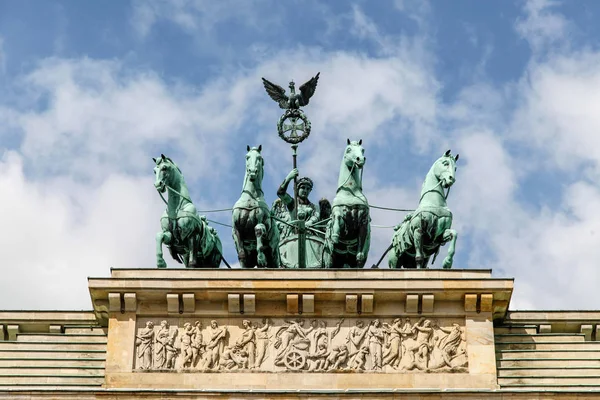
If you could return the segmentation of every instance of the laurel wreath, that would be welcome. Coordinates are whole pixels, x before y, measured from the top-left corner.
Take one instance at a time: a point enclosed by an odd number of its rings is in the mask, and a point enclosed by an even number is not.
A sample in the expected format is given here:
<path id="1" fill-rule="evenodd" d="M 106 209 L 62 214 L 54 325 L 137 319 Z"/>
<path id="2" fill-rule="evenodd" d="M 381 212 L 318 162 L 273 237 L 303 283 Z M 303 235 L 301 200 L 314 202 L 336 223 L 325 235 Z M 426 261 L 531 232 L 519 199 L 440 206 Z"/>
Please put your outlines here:
<path id="1" fill-rule="evenodd" d="M 279 135 L 282 139 L 288 143 L 292 144 L 296 144 L 301 142 L 306 139 L 309 135 L 311 130 L 311 124 L 307 117 L 301 110 L 297 109 L 292 110 L 288 109 L 280 118 L 277 124 L 277 128 Z M 283 126 L 285 121 L 290 118 L 299 118 L 304 122 L 304 127 L 303 134 L 296 137 L 286 136 L 284 130 Z"/>

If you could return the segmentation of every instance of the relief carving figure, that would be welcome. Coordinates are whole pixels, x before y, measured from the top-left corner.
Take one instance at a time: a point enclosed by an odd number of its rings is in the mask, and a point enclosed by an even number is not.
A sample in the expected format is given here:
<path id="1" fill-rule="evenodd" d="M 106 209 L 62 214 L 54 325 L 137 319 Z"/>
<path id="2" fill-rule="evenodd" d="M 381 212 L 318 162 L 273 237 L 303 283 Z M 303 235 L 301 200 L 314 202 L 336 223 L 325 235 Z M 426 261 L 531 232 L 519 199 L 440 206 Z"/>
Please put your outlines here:
<path id="1" fill-rule="evenodd" d="M 350 353 L 353 354 L 357 353 L 362 347 L 362 343 L 364 339 L 367 332 L 368 327 L 364 326 L 364 320 L 357 320 L 355 324 L 348 332 L 346 342 L 349 346 Z"/>
<path id="2" fill-rule="evenodd" d="M 431 326 L 431 321 L 424 318 L 421 318 L 417 323 L 413 325 L 413 330 L 416 334 L 416 339 L 408 339 L 406 346 L 408 358 L 408 365 L 405 366 L 405 369 L 410 370 L 416 368 L 420 370 L 427 370 L 428 368 L 429 358 L 430 354 L 433 349 L 433 329 Z"/>
<path id="3" fill-rule="evenodd" d="M 374 319 L 368 329 L 367 335 L 369 346 L 369 352 L 371 356 L 371 369 L 377 371 L 381 370 L 382 366 L 382 348 L 384 341 L 384 331 L 382 328 L 379 319 Z"/>
<path id="4" fill-rule="evenodd" d="M 155 352 L 154 369 L 161 369 L 166 368 L 167 356 L 167 348 L 170 338 L 170 333 L 169 326 L 168 322 L 163 320 L 161 323 L 159 331 L 156 334 Z"/>
<path id="5" fill-rule="evenodd" d="M 244 331 L 241 338 L 239 338 L 235 345 L 235 348 L 240 351 L 243 351 L 247 356 L 247 361 L 248 367 L 253 368 L 255 364 L 255 360 L 256 338 L 255 331 L 250 321 L 246 320 L 242 320 L 242 324 L 244 328 Z"/>
<path id="6" fill-rule="evenodd" d="M 324 370 L 331 371 L 340 370 L 344 366 L 348 359 L 349 354 L 348 349 L 346 345 L 342 345 L 338 346 L 334 346 L 327 356 L 324 367 Z"/>
<path id="7" fill-rule="evenodd" d="M 206 346 L 208 356 L 204 365 L 203 364 L 203 369 L 218 369 L 219 365 L 219 361 L 220 357 L 224 350 L 225 346 L 225 341 L 228 331 L 226 326 L 219 327 L 218 323 L 215 320 L 211 321 L 211 326 L 210 339 Z"/>
<path id="8" fill-rule="evenodd" d="M 288 366 L 285 359 L 292 349 L 292 345 L 298 347 L 307 352 L 310 345 L 310 339 L 307 338 L 307 334 L 316 328 L 313 326 L 305 330 L 303 327 L 304 323 L 304 319 L 299 319 L 292 321 L 284 320 L 284 324 L 288 325 L 280 328 L 276 334 L 277 338 L 274 347 L 278 350 L 275 359 L 274 364 L 280 366 Z M 301 365 L 304 365 L 305 359 L 301 357 L 302 361 Z M 293 358 L 296 359 L 296 351 Z M 298 365 L 294 361 L 293 365 Z"/>
<path id="9" fill-rule="evenodd" d="M 329 354 L 328 349 L 330 349 L 332 341 L 339 332 L 344 319 L 342 318 L 337 324 L 333 331 L 329 331 L 327 328 L 327 322 L 323 320 L 316 322 L 318 321 L 312 320 L 316 323 L 317 327 L 314 331 L 311 340 L 311 344 L 308 357 L 312 362 L 308 370 L 317 370 L 324 369 L 327 362 L 327 358 Z"/>
<path id="10" fill-rule="evenodd" d="M 348 368 L 353 370 L 362 371 L 366 370 L 367 355 L 369 354 L 369 349 L 367 346 L 363 346 L 352 355 L 349 363 Z"/>
<path id="11" fill-rule="evenodd" d="M 383 358 L 382 365 L 389 365 L 395 368 L 399 365 L 402 357 L 402 351 L 401 340 L 402 330 L 401 326 L 402 320 L 399 318 L 395 318 L 391 325 L 384 323 L 383 324 L 388 334 L 387 339 L 385 346 L 386 350 L 385 350 Z"/>
<path id="12" fill-rule="evenodd" d="M 431 368 L 451 367 L 452 369 L 462 367 L 466 367 L 467 363 L 465 349 L 461 349 L 461 345 L 464 341 L 462 330 L 458 324 L 454 324 L 451 328 L 448 329 L 434 325 L 434 328 L 443 334 L 445 334 L 445 336 L 437 338 L 437 344 L 432 355 L 432 359 L 429 366 Z M 441 353 L 441 357 L 437 356 L 437 352 Z"/>
<path id="13" fill-rule="evenodd" d="M 192 367 L 194 354 L 192 346 L 193 338 L 195 331 L 190 323 L 185 323 L 184 326 L 183 334 L 181 338 L 181 353 L 183 358 L 182 367 L 184 368 L 188 368 Z"/>
<path id="14" fill-rule="evenodd" d="M 256 349 L 256 353 L 254 367 L 256 369 L 260 368 L 265 358 L 267 347 L 269 343 L 269 339 L 268 332 L 270 325 L 269 320 L 265 318 L 263 321 L 263 326 L 259 328 L 255 328 Z"/>
<path id="15" fill-rule="evenodd" d="M 142 329 L 136 337 L 136 344 L 137 350 L 136 352 L 138 360 L 138 369 L 152 369 L 153 346 L 154 338 L 154 324 L 151 320 L 146 323 L 146 328 Z"/>
<path id="16" fill-rule="evenodd" d="M 206 346 L 203 341 L 203 337 L 201 329 L 202 329 L 201 321 L 196 321 L 194 324 L 193 333 L 193 337 L 191 345 L 192 347 L 192 359 L 193 359 L 192 363 L 194 367 L 198 366 L 199 362 L 203 357 L 206 352 L 205 350 Z"/>
<path id="17" fill-rule="evenodd" d="M 324 370 L 327 358 L 329 354 L 328 351 L 328 343 L 322 339 L 317 345 L 316 351 L 313 353 L 309 353 L 308 357 L 312 362 L 311 366 L 309 366 L 309 371 L 320 371 Z"/>
<path id="18" fill-rule="evenodd" d="M 229 370 L 238 369 L 248 369 L 248 353 L 237 346 L 226 346 L 220 356 L 219 361 L 219 369 Z"/>
<path id="19" fill-rule="evenodd" d="M 178 330 L 176 328 L 169 337 L 166 348 L 166 369 L 174 369 L 176 362 L 180 349 L 175 346 L 175 342 L 177 334 L 178 334 Z"/>

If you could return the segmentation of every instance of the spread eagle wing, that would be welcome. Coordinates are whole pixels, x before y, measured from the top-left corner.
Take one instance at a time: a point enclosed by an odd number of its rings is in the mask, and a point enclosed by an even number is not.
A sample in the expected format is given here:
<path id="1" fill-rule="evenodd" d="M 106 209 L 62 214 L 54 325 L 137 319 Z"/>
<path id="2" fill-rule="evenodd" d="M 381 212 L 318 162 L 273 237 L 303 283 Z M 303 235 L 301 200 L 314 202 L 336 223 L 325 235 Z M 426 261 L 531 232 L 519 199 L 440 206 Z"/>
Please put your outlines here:
<path id="1" fill-rule="evenodd" d="M 301 94 L 300 106 L 305 106 L 309 104 L 309 100 L 313 95 L 316 89 L 320 73 L 319 71 L 315 76 L 305 83 L 299 87 Z"/>
<path id="2" fill-rule="evenodd" d="M 280 108 L 285 109 L 289 109 L 289 98 L 285 93 L 285 89 L 278 85 L 271 82 L 264 78 L 262 78 L 263 84 L 265 88 L 267 93 L 273 100 L 279 104 Z"/>
<path id="3" fill-rule="evenodd" d="M 319 222 L 317 225 L 317 229 L 325 233 L 328 223 L 326 221 L 331 217 L 332 211 L 332 207 L 330 202 L 326 198 L 322 198 L 319 202 Z"/>

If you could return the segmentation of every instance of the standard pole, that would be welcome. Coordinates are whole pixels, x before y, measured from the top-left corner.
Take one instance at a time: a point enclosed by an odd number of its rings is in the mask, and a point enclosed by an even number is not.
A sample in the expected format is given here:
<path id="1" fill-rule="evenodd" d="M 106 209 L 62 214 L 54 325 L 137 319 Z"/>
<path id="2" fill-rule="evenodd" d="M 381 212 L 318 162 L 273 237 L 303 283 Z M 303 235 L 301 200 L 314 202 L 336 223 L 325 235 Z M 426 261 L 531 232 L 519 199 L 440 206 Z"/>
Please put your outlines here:
<path id="1" fill-rule="evenodd" d="M 305 242 L 306 238 L 304 221 L 298 220 L 298 195 L 297 176 L 294 180 L 294 205 L 293 220 L 295 221 L 297 237 L 298 261 L 298 268 L 306 268 L 306 246 Z M 292 144 L 293 158 L 293 168 L 297 168 L 297 152 L 298 144 Z"/>
<path id="2" fill-rule="evenodd" d="M 297 220 L 298 201 L 297 190 L 297 182 L 298 178 L 296 176 L 294 179 L 294 204 L 293 221 Z M 291 144 L 293 159 L 293 168 L 296 169 L 297 167 L 297 149 L 298 145 L 297 144 L 293 144 L 292 146 Z"/>

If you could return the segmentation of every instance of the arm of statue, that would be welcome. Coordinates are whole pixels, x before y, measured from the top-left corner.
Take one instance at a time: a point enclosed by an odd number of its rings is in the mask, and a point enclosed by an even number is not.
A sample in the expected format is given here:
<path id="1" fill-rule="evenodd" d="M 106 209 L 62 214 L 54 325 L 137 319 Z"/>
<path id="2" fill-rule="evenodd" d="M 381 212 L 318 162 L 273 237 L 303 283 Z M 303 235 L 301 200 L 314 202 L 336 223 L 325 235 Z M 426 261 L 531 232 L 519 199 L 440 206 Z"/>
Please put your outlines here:
<path id="1" fill-rule="evenodd" d="M 246 338 L 242 337 L 241 341 L 240 346 L 244 346 L 249 343 L 249 342 L 254 341 L 254 337 L 255 337 L 254 331 L 251 331 L 250 334 L 248 334 Z"/>
<path id="2" fill-rule="evenodd" d="M 263 323 L 264 323 L 263 327 L 256 329 L 260 332 L 266 332 L 269 328 L 270 327 L 269 322 L 271 322 L 267 319 L 265 319 Z"/>
<path id="3" fill-rule="evenodd" d="M 366 327 L 364 328 L 363 329 L 361 333 L 358 341 L 359 343 L 363 340 L 366 335 L 368 331 L 368 328 Z"/>
<path id="4" fill-rule="evenodd" d="M 282 183 L 278 189 L 277 195 L 287 207 L 290 212 L 294 209 L 294 201 L 292 197 L 288 193 L 287 195 L 287 190 L 290 182 L 298 176 L 299 172 L 297 168 L 294 168 L 287 176 Z"/>
<path id="5" fill-rule="evenodd" d="M 341 328 L 342 323 L 344 322 L 344 318 L 341 318 L 341 319 L 337 324 L 335 329 L 332 334 L 331 338 L 333 339 L 339 332 Z"/>

